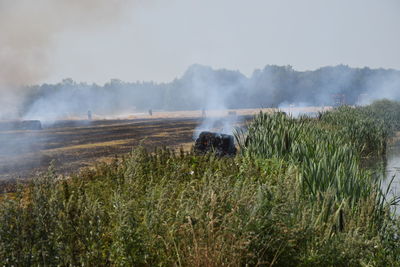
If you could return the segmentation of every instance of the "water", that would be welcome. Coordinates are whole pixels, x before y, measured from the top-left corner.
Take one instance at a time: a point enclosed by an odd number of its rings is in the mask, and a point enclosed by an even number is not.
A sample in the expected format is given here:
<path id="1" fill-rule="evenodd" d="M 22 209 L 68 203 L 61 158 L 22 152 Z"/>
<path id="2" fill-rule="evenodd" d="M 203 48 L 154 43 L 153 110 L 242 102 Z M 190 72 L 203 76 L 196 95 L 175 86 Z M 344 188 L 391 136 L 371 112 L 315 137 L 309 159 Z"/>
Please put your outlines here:
<path id="1" fill-rule="evenodd" d="M 390 189 L 389 196 L 395 197 L 400 197 L 400 142 L 397 142 L 397 143 L 389 147 L 387 153 L 385 171 L 385 176 L 382 182 L 382 190 L 386 190 L 389 184 L 393 177 L 393 181 Z"/>

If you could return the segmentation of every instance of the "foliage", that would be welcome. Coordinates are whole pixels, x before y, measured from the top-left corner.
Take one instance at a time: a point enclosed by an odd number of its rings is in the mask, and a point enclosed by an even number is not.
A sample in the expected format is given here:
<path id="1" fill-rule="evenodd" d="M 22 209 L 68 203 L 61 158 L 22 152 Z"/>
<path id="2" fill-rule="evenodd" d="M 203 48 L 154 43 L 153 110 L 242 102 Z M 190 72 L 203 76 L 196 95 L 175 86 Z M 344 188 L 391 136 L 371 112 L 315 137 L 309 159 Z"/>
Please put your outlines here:
<path id="1" fill-rule="evenodd" d="M 378 146 L 367 147 L 362 143 L 388 137 L 374 132 L 358 142 L 353 141 L 356 136 L 346 121 L 360 115 L 358 110 L 348 110 L 350 117 L 338 116 L 347 109 L 341 108 L 315 119 L 303 118 L 295 119 L 282 114 L 261 114 L 255 117 L 247 132 L 237 134 L 241 151 L 239 156 L 231 158 L 218 158 L 211 154 L 203 156 L 183 152 L 175 153 L 168 150 L 158 150 L 150 154 L 141 147 L 109 164 L 100 164 L 92 169 L 86 169 L 69 178 L 57 176 L 52 167 L 26 187 L 21 187 L 15 196 L 7 196 L 0 203 L 0 261 L 4 266 L 46 265 L 75 266 L 79 265 L 100 266 L 222 266 L 267 265 L 288 266 L 396 266 L 400 260 L 399 222 L 390 212 L 390 205 L 372 173 L 360 167 L 361 158 L 382 148 Z M 382 123 L 377 119 L 372 119 L 371 123 Z"/>
<path id="2" fill-rule="evenodd" d="M 340 136 L 349 143 L 351 143 L 361 154 L 366 155 L 372 153 L 383 155 L 386 153 L 386 149 L 387 141 L 390 135 L 390 129 L 388 126 L 388 122 L 369 107 L 368 108 L 362 107 L 355 108 L 347 106 L 343 106 L 334 110 L 321 114 L 320 120 L 331 127 L 333 126 L 336 134 Z"/>
<path id="3" fill-rule="evenodd" d="M 0 258 L 8 265 L 150 265 L 209 266 L 255 264 L 275 264 L 283 266 L 302 264 L 345 264 L 349 261 L 359 265 L 362 261 L 373 262 L 377 253 L 383 254 L 382 241 L 377 234 L 379 227 L 374 214 L 375 196 L 371 195 L 358 202 L 356 210 L 345 203 L 338 205 L 332 192 L 321 192 L 317 201 L 322 204 L 317 206 L 304 197 L 298 178 L 299 168 L 280 159 L 258 160 L 239 158 L 217 159 L 211 155 L 200 157 L 189 154 L 175 155 L 169 151 L 159 151 L 151 155 L 142 150 L 136 150 L 130 155 L 110 165 L 100 165 L 68 180 L 60 180 L 52 171 L 37 180 L 13 199 L 9 198 L 1 202 L 0 221 Z"/>

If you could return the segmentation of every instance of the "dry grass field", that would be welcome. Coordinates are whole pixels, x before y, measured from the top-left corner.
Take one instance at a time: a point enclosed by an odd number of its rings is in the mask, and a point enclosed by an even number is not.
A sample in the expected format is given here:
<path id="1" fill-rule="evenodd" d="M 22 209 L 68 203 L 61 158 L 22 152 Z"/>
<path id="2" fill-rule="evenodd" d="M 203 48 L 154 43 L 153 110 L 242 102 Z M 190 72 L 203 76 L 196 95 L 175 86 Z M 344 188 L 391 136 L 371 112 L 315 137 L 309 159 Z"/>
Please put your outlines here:
<path id="1" fill-rule="evenodd" d="M 2 147 L 0 154 L 0 180 L 7 180 L 17 178 L 24 179 L 32 176 L 35 172 L 46 170 L 52 160 L 54 162 L 58 173 L 66 174 L 91 165 L 97 161 L 107 161 L 119 154 L 130 152 L 136 146 L 142 144 L 150 149 L 159 146 L 166 146 L 173 147 L 192 143 L 193 130 L 198 123 L 198 119 L 186 119 L 122 120 L 104 120 L 88 122 L 84 121 L 65 121 L 57 123 L 48 128 L 38 131 L 18 131 L 0 132 Z"/>
<path id="2" fill-rule="evenodd" d="M 78 170 L 83 167 L 88 167 L 100 161 L 110 161 L 117 155 L 130 152 L 133 148 L 142 145 L 151 150 L 155 148 L 164 146 L 175 149 L 182 147 L 186 150 L 190 149 L 193 144 L 193 134 L 195 129 L 202 121 L 202 111 L 179 111 L 175 112 L 153 112 L 152 116 L 146 113 L 131 115 L 107 117 L 94 114 L 94 120 L 88 121 L 81 118 L 76 118 L 43 125 L 43 130 L 30 130 L 0 131 L 0 183 L 7 183 L 16 179 L 24 180 L 33 176 L 38 172 L 45 171 L 53 160 L 58 173 L 67 175 Z M 239 118 L 248 118 L 261 111 L 256 109 L 244 109 L 234 111 Z M 229 111 L 206 111 L 206 117 L 226 117 Z M 314 108 L 293 108 L 288 112 L 314 112 L 322 109 Z M 271 111 L 271 109 L 264 109 L 263 111 Z"/>

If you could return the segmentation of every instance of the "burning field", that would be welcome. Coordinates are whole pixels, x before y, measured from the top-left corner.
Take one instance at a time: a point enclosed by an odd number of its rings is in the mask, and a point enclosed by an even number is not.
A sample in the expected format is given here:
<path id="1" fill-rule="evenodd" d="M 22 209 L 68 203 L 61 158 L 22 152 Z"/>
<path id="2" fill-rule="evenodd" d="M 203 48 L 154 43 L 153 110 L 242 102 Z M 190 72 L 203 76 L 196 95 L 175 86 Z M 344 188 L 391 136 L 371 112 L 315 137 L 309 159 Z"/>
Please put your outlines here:
<path id="1" fill-rule="evenodd" d="M 183 148 L 188 151 L 194 143 L 194 137 L 199 134 L 198 130 L 212 130 L 221 131 L 226 127 L 226 121 L 232 126 L 240 124 L 244 119 L 249 118 L 261 111 L 254 109 L 246 109 L 231 111 L 204 111 L 156 112 L 152 115 L 144 114 L 127 116 L 123 119 L 106 119 L 95 116 L 93 121 L 79 119 L 59 121 L 49 124 L 43 123 L 40 128 L 37 122 L 2 123 L 4 127 L 0 131 L 0 181 L 7 181 L 15 179 L 26 179 L 32 177 L 35 173 L 47 170 L 51 162 L 54 162 L 58 174 L 69 174 L 78 170 L 83 167 L 91 166 L 100 161 L 111 161 L 115 156 L 130 152 L 135 147 L 142 145 L 151 151 L 155 147 Z M 304 109 L 296 109 L 296 112 L 317 112 L 319 108 L 306 108 Z M 21 127 L 30 125 L 32 128 Z M 268 112 L 273 110 L 263 109 Z M 5 127 L 10 125 L 15 127 Z"/>
<path id="2" fill-rule="evenodd" d="M 233 142 L 234 137 L 223 133 L 227 121 L 234 122 L 234 111 L 225 112 L 225 117 L 211 117 L 211 112 L 205 117 L 158 118 L 82 121 L 60 121 L 47 126 L 44 122 L 42 130 L 18 130 L 1 132 L 2 144 L 3 176 L 22 175 L 36 169 L 45 169 L 53 158 L 58 172 L 51 170 L 21 187 L 4 188 L 14 190 L 0 196 L 0 259 L 15 265 L 43 265 L 50 263 L 78 266 L 83 262 L 88 265 L 171 266 L 238 266 L 277 261 L 277 266 L 348 266 L 349 262 L 371 262 L 373 266 L 397 266 L 399 226 L 392 223 L 399 219 L 390 213 L 390 207 L 399 201 L 396 196 L 392 201 L 385 194 L 371 169 L 363 166 L 362 161 L 373 156 L 384 157 L 388 138 L 399 129 L 400 104 L 383 101 L 367 107 L 342 107 L 320 114 L 317 118 L 288 116 L 286 112 L 264 112 L 254 116 L 244 117 L 241 110 L 236 110 L 236 125 L 246 122 L 247 128 L 235 133 L 237 144 Z M 175 154 L 168 149 L 159 149 L 153 152 L 137 149 L 125 156 L 120 156 L 140 144 L 148 148 L 159 146 L 174 147 L 187 144 L 187 148 L 195 146 L 189 153 Z M 107 160 L 119 154 L 110 164 L 98 164 L 65 179 L 60 179 L 59 173 L 67 173 L 92 164 L 98 160 Z M 201 131 L 195 144 L 192 139 Z M 209 132 L 201 130 L 210 125 Z M 354 243 L 354 232 L 359 235 Z"/>
<path id="3" fill-rule="evenodd" d="M 24 130 L 4 131 L 0 132 L 0 138 L 2 145 L 0 153 L 0 179 L 5 180 L 13 178 L 26 178 L 32 176 L 33 172 L 46 170 L 52 160 L 54 161 L 57 171 L 64 174 L 77 170 L 82 167 L 89 166 L 96 161 L 109 159 L 116 155 L 129 152 L 136 146 L 142 144 L 150 149 L 159 146 L 175 146 L 184 145 L 191 142 L 194 129 L 198 123 L 197 119 L 187 119 L 141 120 L 105 120 L 88 122 L 84 121 L 61 121 L 41 130 Z"/>

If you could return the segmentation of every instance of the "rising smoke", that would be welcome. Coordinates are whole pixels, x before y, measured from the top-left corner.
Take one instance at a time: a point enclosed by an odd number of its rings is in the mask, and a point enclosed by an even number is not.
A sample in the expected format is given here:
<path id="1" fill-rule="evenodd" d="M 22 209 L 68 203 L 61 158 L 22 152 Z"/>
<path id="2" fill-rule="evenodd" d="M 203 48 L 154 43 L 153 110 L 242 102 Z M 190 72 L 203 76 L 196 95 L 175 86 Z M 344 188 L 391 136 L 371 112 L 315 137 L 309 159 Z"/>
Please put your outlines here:
<path id="1" fill-rule="evenodd" d="M 345 66 L 325 67 L 312 71 L 298 72 L 289 67 L 268 66 L 261 70 L 256 70 L 251 77 L 247 77 L 237 71 L 223 70 L 215 70 L 210 67 L 199 65 L 192 65 L 180 78 L 168 83 L 139 82 L 131 83 L 113 80 L 103 86 L 94 84 L 76 83 L 71 79 L 67 79 L 60 83 L 53 85 L 34 86 L 29 89 L 31 93 L 25 102 L 25 109 L 19 111 L 24 119 L 54 120 L 73 117 L 84 117 L 87 111 L 91 110 L 98 115 L 122 115 L 150 109 L 159 110 L 203 110 L 207 112 L 211 110 L 218 110 L 226 115 L 228 109 L 248 108 L 324 106 L 334 105 L 334 95 L 342 95 L 346 104 L 352 105 L 367 104 L 375 100 L 384 98 L 400 100 L 400 71 L 363 68 L 352 68 Z M 209 120 L 205 121 L 201 129 L 210 128 L 214 125 L 222 123 L 213 121 L 211 116 L 207 116 Z"/>
<path id="2" fill-rule="evenodd" d="M 290 105 L 331 105 L 333 94 L 345 94 L 347 104 L 365 104 L 379 98 L 400 99 L 400 75 L 398 71 L 390 70 L 353 69 L 346 66 L 326 67 L 313 71 L 297 72 L 290 67 L 268 66 L 263 69 L 255 71 L 252 76 L 247 77 L 237 71 L 221 70 L 214 70 L 209 67 L 198 65 L 191 66 L 181 78 L 165 84 L 145 83 L 127 83 L 113 81 L 103 86 L 62 82 L 58 84 L 29 87 L 21 85 L 37 84 L 47 76 L 52 67 L 51 58 L 58 35 L 66 31 L 85 31 L 89 33 L 91 29 L 98 29 L 109 23 L 119 19 L 137 0 L 0 0 L 0 83 L 0 119 L 22 118 L 27 119 L 53 120 L 86 114 L 88 109 L 97 114 L 118 114 L 150 109 L 179 110 L 189 109 L 222 110 L 237 108 L 277 107 L 283 103 Z M 212 125 L 216 123 L 210 121 L 206 121 Z"/>
<path id="3" fill-rule="evenodd" d="M 189 101 L 193 102 L 194 106 L 200 106 L 204 113 L 204 117 L 202 122 L 196 129 L 194 133 L 194 139 L 197 138 L 202 131 L 207 131 L 217 129 L 219 133 L 228 134 L 232 134 L 233 128 L 238 121 L 238 117 L 233 115 L 229 116 L 226 116 L 230 103 L 239 92 L 245 90 L 246 86 L 246 77 L 238 72 L 224 70 L 214 71 L 211 67 L 207 67 L 199 65 L 192 65 L 186 72 L 182 78 L 182 82 L 185 88 L 191 92 L 191 96 Z M 220 113 L 213 116 L 209 116 L 208 111 L 216 111 Z"/>
<path id="4" fill-rule="evenodd" d="M 61 98 L 44 98 L 42 103 L 39 96 L 44 93 L 26 85 L 36 84 L 47 77 L 52 67 L 51 61 L 54 50 L 54 45 L 58 35 L 66 31 L 82 31 L 89 32 L 93 29 L 100 29 L 107 24 L 119 19 L 123 14 L 133 4 L 133 0 L 0 0 L 0 120 L 8 120 L 21 119 L 27 111 L 40 105 L 42 110 L 52 105 L 59 107 L 69 99 Z M 30 132 L 19 134 L 0 132 L 0 176 L 9 169 L 40 165 L 42 154 L 38 153 L 42 148 L 39 144 L 44 142 L 37 142 L 38 138 L 46 138 L 46 136 Z M 13 160 L 14 156 L 35 152 L 35 162 L 29 163 L 19 159 Z M 58 113 L 55 117 L 72 109 L 76 106 L 74 100 L 70 105 L 64 104 L 66 110 L 60 109 L 52 112 Z M 49 101 L 56 101 L 50 105 Z M 26 107 L 31 103 L 33 107 Z M 48 109 L 47 113 L 52 110 Z"/>
<path id="5" fill-rule="evenodd" d="M 18 117 L 19 106 L 29 94 L 21 85 L 34 84 L 47 77 L 50 69 L 54 42 L 58 34 L 70 30 L 77 30 L 81 31 L 100 27 L 120 17 L 123 11 L 132 5 L 133 0 L 16 0 L 0 0 L 0 61 L 1 65 L 0 72 L 0 118 Z"/>

